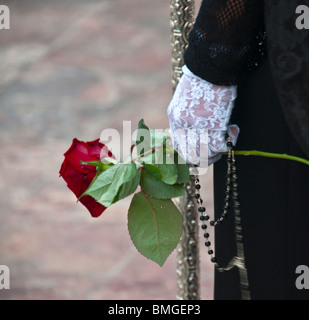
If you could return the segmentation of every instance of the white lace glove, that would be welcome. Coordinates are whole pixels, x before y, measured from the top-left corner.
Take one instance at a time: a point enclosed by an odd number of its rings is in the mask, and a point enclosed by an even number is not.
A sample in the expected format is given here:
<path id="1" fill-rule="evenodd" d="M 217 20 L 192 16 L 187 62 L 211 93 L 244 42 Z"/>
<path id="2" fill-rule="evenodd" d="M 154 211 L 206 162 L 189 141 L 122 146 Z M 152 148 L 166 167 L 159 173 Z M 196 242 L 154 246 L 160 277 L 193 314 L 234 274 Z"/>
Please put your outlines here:
<path id="1" fill-rule="evenodd" d="M 183 74 L 177 86 L 168 108 L 168 114 L 173 144 L 174 149 L 178 152 L 187 163 L 208 166 L 221 158 L 221 152 L 227 152 L 225 136 L 226 131 L 229 135 L 233 144 L 235 146 L 239 132 L 239 127 L 236 125 L 228 125 L 235 100 L 237 96 L 237 86 L 219 86 L 208 82 L 195 75 L 185 66 L 182 68 Z"/>

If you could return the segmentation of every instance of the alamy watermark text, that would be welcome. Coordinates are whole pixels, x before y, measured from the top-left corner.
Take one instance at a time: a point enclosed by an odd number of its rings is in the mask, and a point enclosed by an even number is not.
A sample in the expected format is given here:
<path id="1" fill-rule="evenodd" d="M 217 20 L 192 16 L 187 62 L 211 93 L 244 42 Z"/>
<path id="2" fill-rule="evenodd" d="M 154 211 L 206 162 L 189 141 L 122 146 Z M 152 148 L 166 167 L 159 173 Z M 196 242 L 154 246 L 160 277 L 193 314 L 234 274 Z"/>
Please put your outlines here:
<path id="1" fill-rule="evenodd" d="M 6 29 L 6 30 L 10 29 L 10 10 L 8 6 L 4 5 L 0 5 L 0 30 Z"/>

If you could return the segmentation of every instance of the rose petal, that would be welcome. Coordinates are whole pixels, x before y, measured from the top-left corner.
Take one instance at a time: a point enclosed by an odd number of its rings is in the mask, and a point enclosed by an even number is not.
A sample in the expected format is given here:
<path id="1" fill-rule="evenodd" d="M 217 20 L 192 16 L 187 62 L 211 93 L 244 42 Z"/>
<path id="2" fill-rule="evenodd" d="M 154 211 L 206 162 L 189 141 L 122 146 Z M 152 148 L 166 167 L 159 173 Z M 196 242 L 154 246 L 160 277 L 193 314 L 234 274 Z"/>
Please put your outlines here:
<path id="1" fill-rule="evenodd" d="M 89 186 L 96 175 L 96 174 L 97 173 L 95 169 L 94 171 L 92 171 L 85 176 L 84 175 L 85 183 Z"/>
<path id="2" fill-rule="evenodd" d="M 74 169 L 83 173 L 87 173 L 95 169 L 94 168 L 93 166 L 83 165 L 82 166 L 81 161 L 95 161 L 99 160 L 99 158 L 92 156 L 90 156 L 88 150 L 87 143 L 80 141 L 75 138 L 73 141 L 71 146 L 65 154 L 64 153 L 65 158 L 70 164 Z"/>
<path id="3" fill-rule="evenodd" d="M 97 217 L 101 215 L 102 213 L 106 208 L 95 200 L 95 199 L 87 195 L 87 196 L 82 197 L 79 201 L 80 202 L 87 208 L 90 213 L 92 217 Z"/>
<path id="4" fill-rule="evenodd" d="M 69 162 L 65 159 L 62 164 L 59 172 L 59 176 L 63 177 L 65 179 L 70 178 L 76 176 L 81 177 L 79 176 L 84 175 L 79 171 L 78 171 L 73 167 L 71 166 Z"/>
<path id="5" fill-rule="evenodd" d="M 100 154 L 101 150 L 104 145 L 99 142 L 100 139 L 98 139 L 93 141 L 87 142 L 87 146 L 89 155 L 95 157 L 99 160 L 100 158 Z"/>
<path id="6" fill-rule="evenodd" d="M 84 161 L 96 161 L 100 160 L 100 155 L 104 144 L 100 144 L 99 139 L 93 141 L 87 142 L 80 141 L 76 138 L 72 140 L 72 144 L 68 150 L 64 154 L 65 158 L 60 169 L 59 174 L 65 181 L 68 187 L 75 195 L 78 198 L 86 191 L 96 175 L 96 167 L 92 165 L 84 165 L 79 162 Z M 90 196 L 87 195 L 79 199 L 79 200 L 88 210 L 93 217 L 99 217 L 106 208 Z M 113 156 L 111 152 L 105 147 L 106 156 Z"/>

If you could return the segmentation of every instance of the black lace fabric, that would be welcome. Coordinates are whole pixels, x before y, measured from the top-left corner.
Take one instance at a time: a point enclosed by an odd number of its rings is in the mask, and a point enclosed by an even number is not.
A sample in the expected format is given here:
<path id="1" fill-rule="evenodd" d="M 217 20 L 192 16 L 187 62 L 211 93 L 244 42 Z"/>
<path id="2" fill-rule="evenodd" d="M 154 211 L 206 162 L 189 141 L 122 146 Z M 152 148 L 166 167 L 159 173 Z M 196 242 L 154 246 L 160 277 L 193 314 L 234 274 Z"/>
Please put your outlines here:
<path id="1" fill-rule="evenodd" d="M 189 37 L 189 46 L 185 54 L 185 63 L 193 73 L 210 82 L 220 85 L 232 85 L 237 84 L 242 74 L 247 70 L 248 62 L 254 58 L 257 54 L 258 39 L 264 31 L 263 12 L 263 0 L 204 0 L 201 5 L 194 27 Z"/>
<path id="2" fill-rule="evenodd" d="M 278 95 L 280 99 L 286 119 L 295 137 L 309 158 L 309 29 L 298 30 L 295 23 L 297 18 L 296 9 L 299 5 L 309 5 L 309 0 L 203 0 L 193 29 L 189 37 L 189 46 L 185 53 L 185 63 L 193 73 L 210 82 L 219 85 L 237 85 L 242 75 L 258 66 L 267 53 Z M 267 50 L 265 46 L 267 36 Z"/>
<path id="3" fill-rule="evenodd" d="M 285 116 L 289 126 L 296 139 L 309 159 L 309 29 L 298 29 L 295 22 L 298 17 L 296 13 L 296 8 L 300 5 L 305 5 L 309 8 L 309 0 L 265 0 L 265 23 L 268 39 L 267 43 L 269 59 L 273 77 Z M 302 22 L 309 23 L 307 20 Z"/>

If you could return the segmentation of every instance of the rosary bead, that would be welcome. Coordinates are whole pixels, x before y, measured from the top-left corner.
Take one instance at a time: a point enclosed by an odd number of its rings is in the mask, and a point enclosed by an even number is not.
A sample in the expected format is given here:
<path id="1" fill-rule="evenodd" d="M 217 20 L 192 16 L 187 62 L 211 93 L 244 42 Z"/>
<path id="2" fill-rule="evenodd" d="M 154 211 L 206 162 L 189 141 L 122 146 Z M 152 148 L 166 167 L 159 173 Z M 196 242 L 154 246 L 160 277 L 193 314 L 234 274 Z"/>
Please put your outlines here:
<path id="1" fill-rule="evenodd" d="M 240 289 L 243 289 L 248 290 L 249 289 L 249 285 L 245 284 L 240 284 Z"/>
<path id="2" fill-rule="evenodd" d="M 240 210 L 239 209 L 235 209 L 234 212 L 235 216 L 239 217 L 240 215 Z"/>
<path id="3" fill-rule="evenodd" d="M 202 206 L 203 200 L 201 199 L 200 188 L 201 190 L 200 180 L 198 179 L 198 175 L 195 175 L 194 185 L 195 189 L 195 193 L 194 196 L 198 205 L 197 211 L 200 213 L 201 227 L 204 231 L 203 235 L 205 240 L 205 246 L 207 247 L 207 251 L 210 256 L 211 261 L 219 272 L 227 271 L 229 268 L 222 267 L 217 263 L 217 259 L 213 256 L 214 252 L 211 247 L 211 243 L 209 240 L 210 235 L 206 230 L 208 227 L 208 223 L 205 221 L 209 221 L 210 226 L 215 226 L 220 223 L 222 223 L 227 215 L 230 208 L 234 209 L 234 225 L 235 231 L 234 235 L 237 243 L 242 243 L 243 239 L 240 212 L 240 204 L 238 198 L 238 179 L 236 169 L 234 147 L 227 133 L 226 136 L 228 150 L 228 153 L 226 159 L 227 166 L 226 177 L 226 186 L 224 200 L 224 204 L 222 213 L 220 217 L 214 220 L 210 220 L 209 215 L 206 214 L 206 207 Z"/>
<path id="4" fill-rule="evenodd" d="M 235 209 L 239 209 L 240 208 L 240 204 L 238 203 L 234 203 L 233 206 Z"/>
<path id="5" fill-rule="evenodd" d="M 234 180 L 232 186 L 235 190 L 235 188 L 238 188 L 238 183 L 235 181 Z"/>
<path id="6" fill-rule="evenodd" d="M 205 246 L 210 247 L 211 246 L 211 242 L 210 241 L 206 241 L 208 242 L 205 242 Z"/>

